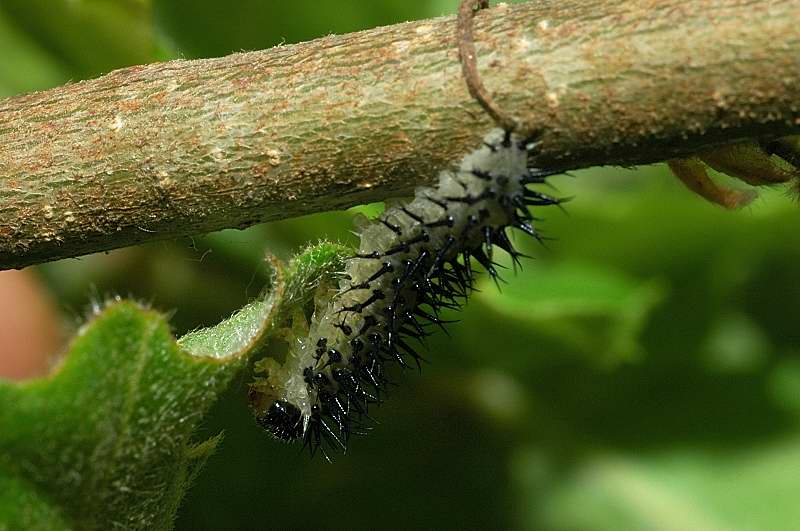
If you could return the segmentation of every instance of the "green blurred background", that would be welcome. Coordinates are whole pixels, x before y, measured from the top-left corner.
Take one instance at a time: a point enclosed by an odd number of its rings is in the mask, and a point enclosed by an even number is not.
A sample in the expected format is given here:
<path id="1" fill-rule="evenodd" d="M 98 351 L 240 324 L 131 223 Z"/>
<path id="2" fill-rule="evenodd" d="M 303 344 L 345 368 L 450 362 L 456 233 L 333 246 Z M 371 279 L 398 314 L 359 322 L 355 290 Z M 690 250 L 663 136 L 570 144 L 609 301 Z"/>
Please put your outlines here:
<path id="1" fill-rule="evenodd" d="M 448 337 L 440 333 L 431 337 L 424 374 L 397 374 L 399 385 L 375 416 L 381 423 L 368 438 L 353 440 L 350 453 L 331 465 L 271 440 L 254 425 L 246 403 L 246 378 L 217 405 L 201 436 L 226 432 L 225 442 L 186 499 L 177 522 L 177 529 L 347 529 L 740 530 L 800 530 L 800 286 L 800 211 L 782 190 L 768 191 L 745 212 L 723 212 L 687 192 L 661 165 L 633 170 L 606 168 L 553 179 L 560 195 L 575 196 L 566 214 L 548 211 L 544 232 L 557 238 L 547 249 L 517 237 L 520 249 L 535 256 L 518 276 L 509 271 L 500 293 L 486 278 Z M 0 97 L 103 74 L 113 68 L 171 58 L 214 56 L 455 12 L 457 0 L 233 0 L 0 0 Z M 171 312 L 176 334 L 215 323 L 258 294 L 265 281 L 264 249 L 286 258 L 306 242 L 324 238 L 351 242 L 352 212 L 338 212 L 117 251 L 35 268 L 53 291 L 67 320 L 77 324 L 91 301 L 111 293 L 134 297 Z"/>

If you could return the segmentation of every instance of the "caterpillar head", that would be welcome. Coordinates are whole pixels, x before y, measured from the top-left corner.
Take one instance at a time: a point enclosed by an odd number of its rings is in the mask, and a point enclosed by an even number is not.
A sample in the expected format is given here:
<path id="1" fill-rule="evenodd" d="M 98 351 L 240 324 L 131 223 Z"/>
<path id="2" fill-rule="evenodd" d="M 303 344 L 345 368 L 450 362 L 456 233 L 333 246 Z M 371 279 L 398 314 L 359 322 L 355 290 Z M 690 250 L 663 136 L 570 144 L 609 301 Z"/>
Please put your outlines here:
<path id="1" fill-rule="evenodd" d="M 261 361 L 259 369 L 265 371 L 271 377 L 265 378 L 259 378 L 250 386 L 249 399 L 254 412 L 256 422 L 270 434 L 276 438 L 285 442 L 291 442 L 302 437 L 304 430 L 304 416 L 300 408 L 285 398 L 286 394 L 285 386 L 273 383 L 275 379 L 272 371 L 279 370 L 278 364 L 270 358 Z"/>
<path id="2" fill-rule="evenodd" d="M 255 417 L 258 424 L 274 437 L 285 442 L 291 442 L 301 437 L 303 433 L 303 417 L 299 408 L 285 400 L 275 400 L 264 410 L 257 412 Z"/>

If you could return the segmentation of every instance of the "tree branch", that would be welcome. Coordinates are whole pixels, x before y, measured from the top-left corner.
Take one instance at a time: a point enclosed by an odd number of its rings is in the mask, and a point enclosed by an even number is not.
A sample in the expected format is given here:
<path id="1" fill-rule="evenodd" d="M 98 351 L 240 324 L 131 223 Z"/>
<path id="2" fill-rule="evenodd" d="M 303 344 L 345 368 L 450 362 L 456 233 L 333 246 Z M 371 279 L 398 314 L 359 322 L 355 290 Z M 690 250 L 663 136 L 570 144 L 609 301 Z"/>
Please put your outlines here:
<path id="1" fill-rule="evenodd" d="M 450 17 L 404 24 L 216 59 L 168 62 L 118 70 L 100 78 L 0 101 L 0 268 L 11 268 L 134 244 L 345 207 L 411 192 L 416 185 L 433 182 L 438 171 L 472 148 L 493 124 L 467 92 L 458 60 L 455 19 Z M 482 79 L 500 106 L 530 128 L 544 128 L 541 165 L 569 169 L 602 164 L 635 164 L 665 160 L 740 138 L 785 135 L 800 131 L 800 4 L 795 0 L 541 0 L 533 3 L 493 7 L 475 15 L 475 40 Z"/>

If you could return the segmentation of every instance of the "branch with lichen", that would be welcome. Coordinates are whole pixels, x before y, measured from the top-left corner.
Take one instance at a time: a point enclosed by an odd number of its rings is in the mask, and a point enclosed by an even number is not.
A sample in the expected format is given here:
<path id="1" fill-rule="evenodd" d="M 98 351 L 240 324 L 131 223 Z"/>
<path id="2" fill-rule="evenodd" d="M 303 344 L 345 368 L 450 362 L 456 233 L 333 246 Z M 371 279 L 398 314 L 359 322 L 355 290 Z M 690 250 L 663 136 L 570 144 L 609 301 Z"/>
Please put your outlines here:
<path id="1" fill-rule="evenodd" d="M 0 101 L 0 268 L 11 268 L 125 246 L 339 208 L 409 193 L 416 185 L 432 183 L 439 171 L 468 151 L 493 123 L 467 91 L 461 75 L 453 16 L 381 28 L 294 45 L 212 59 L 168 62 L 123 69 L 93 80 Z M 793 0 L 742 2 L 738 0 L 599 0 L 595 2 L 551 0 L 485 9 L 474 16 L 474 35 L 478 64 L 485 85 L 497 103 L 524 127 L 543 130 L 539 165 L 566 170 L 602 164 L 641 164 L 714 153 L 718 146 L 748 140 L 761 146 L 800 131 L 800 4 Z"/>

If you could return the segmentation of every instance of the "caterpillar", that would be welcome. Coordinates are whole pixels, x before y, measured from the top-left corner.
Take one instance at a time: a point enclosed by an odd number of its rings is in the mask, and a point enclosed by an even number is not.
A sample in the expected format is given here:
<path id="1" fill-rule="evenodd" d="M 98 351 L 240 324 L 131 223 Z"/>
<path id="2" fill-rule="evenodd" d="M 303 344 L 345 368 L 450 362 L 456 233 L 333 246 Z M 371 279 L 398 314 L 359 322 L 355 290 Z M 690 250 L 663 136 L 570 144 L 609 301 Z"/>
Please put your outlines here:
<path id="1" fill-rule="evenodd" d="M 527 187 L 544 183 L 555 172 L 533 167 L 532 162 L 537 143 L 535 138 L 525 138 L 498 128 L 488 134 L 479 148 L 464 157 L 457 169 L 442 171 L 437 187 L 419 187 L 410 203 L 388 208 L 379 218 L 362 229 L 359 251 L 348 260 L 336 294 L 312 315 L 307 336 L 292 343 L 283 366 L 272 361 L 266 365 L 267 377 L 251 387 L 250 397 L 257 422 L 276 438 L 286 442 L 302 440 L 313 456 L 320 447 L 327 459 L 332 448 L 345 452 L 351 434 L 363 434 L 370 424 L 369 409 L 383 401 L 389 381 L 389 365 L 421 366 L 415 342 L 430 334 L 431 327 L 444 327 L 439 310 L 459 308 L 474 287 L 473 258 L 497 282 L 498 274 L 492 248 L 498 247 L 508 253 L 516 266 L 523 255 L 514 248 L 507 232 L 510 227 L 542 240 L 529 208 L 560 204 L 562 200 Z"/>

